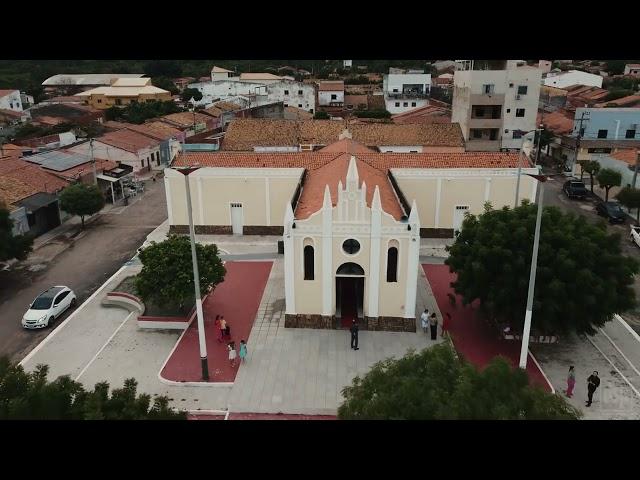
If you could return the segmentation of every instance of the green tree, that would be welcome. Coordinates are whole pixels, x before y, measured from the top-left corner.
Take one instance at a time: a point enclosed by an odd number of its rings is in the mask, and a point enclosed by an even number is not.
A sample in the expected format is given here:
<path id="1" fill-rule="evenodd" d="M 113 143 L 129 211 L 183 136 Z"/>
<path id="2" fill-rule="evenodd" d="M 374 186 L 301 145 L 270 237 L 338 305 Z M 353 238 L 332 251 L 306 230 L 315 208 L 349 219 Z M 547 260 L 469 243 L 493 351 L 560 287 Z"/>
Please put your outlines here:
<path id="1" fill-rule="evenodd" d="M 611 89 L 607 95 L 604 100 L 607 101 L 611 101 L 629 96 L 634 94 L 634 91 L 630 89 Z"/>
<path id="2" fill-rule="evenodd" d="M 192 97 L 195 101 L 197 101 L 201 100 L 203 95 L 202 94 L 198 89 L 194 88 L 185 88 L 181 94 L 181 99 L 183 102 L 187 102 L 191 100 Z"/>
<path id="3" fill-rule="evenodd" d="M 622 181 L 622 174 L 617 170 L 612 169 L 608 168 L 604 168 L 598 171 L 597 180 L 601 188 L 605 188 L 605 201 L 608 201 L 608 197 L 610 189 L 615 186 L 620 186 Z"/>
<path id="4" fill-rule="evenodd" d="M 578 162 L 581 166 L 583 172 L 589 173 L 590 179 L 590 183 L 591 193 L 593 193 L 594 183 L 594 176 L 596 176 L 600 170 L 600 165 L 597 161 L 589 160 L 583 160 Z M 582 172 L 581 173 L 581 179 L 582 177 Z"/>
<path id="5" fill-rule="evenodd" d="M 152 79 L 153 85 L 159 88 L 169 91 L 173 95 L 179 94 L 179 90 L 172 80 L 166 77 L 157 77 Z"/>
<path id="6" fill-rule="evenodd" d="M 535 328 L 543 334 L 561 334 L 572 332 L 593 334 L 616 314 L 635 307 L 634 276 L 640 269 L 636 259 L 621 255 L 619 233 L 609 234 L 603 221 L 593 225 L 583 216 L 563 212 L 556 207 L 545 207 L 542 214 L 533 311 Z M 481 311 L 488 320 L 497 326 L 507 324 L 517 331 L 522 331 L 528 289 L 537 206 L 524 201 L 517 209 L 490 210 L 480 215 L 466 215 L 461 232 L 448 250 L 450 255 L 445 262 L 458 277 L 452 286 L 462 296 L 464 305 L 479 299 Z"/>
<path id="7" fill-rule="evenodd" d="M 377 110 L 370 110 L 358 111 L 354 112 L 354 115 L 360 118 L 391 118 L 391 113 L 384 109 L 379 109 Z"/>
<path id="8" fill-rule="evenodd" d="M 92 215 L 98 212 L 104 207 L 105 201 L 102 193 L 97 186 L 78 183 L 65 188 L 60 195 L 60 208 L 65 211 L 71 214 L 80 216 L 81 220 L 81 228 L 84 229 L 84 217 L 87 215 Z"/>
<path id="9" fill-rule="evenodd" d="M 186 419 L 186 412 L 170 409 L 168 398 L 163 396 L 157 397 L 151 403 L 151 398 L 148 394 L 137 395 L 137 381 L 132 378 L 126 380 L 122 389 L 115 389 L 109 396 L 109 385 L 105 382 L 97 383 L 92 391 L 86 391 L 81 383 L 73 380 L 67 375 L 59 377 L 50 383 L 47 379 L 48 365 L 37 365 L 34 372 L 26 373 L 21 365 L 13 364 L 6 357 L 0 357 L 0 420 L 132 420 L 153 419 L 176 420 Z"/>
<path id="10" fill-rule="evenodd" d="M 401 359 L 389 359 L 376 363 L 364 377 L 356 377 L 351 385 L 342 389 L 345 400 L 338 410 L 339 419 L 356 420 L 519 420 L 577 419 L 582 415 L 558 395 L 547 393 L 538 387 L 530 387 L 527 375 L 522 369 L 514 369 L 502 358 L 496 358 L 481 372 L 467 362 L 456 358 L 448 344 L 442 344 L 417 352 L 411 351 Z"/>
<path id="11" fill-rule="evenodd" d="M 148 76 L 153 78 L 162 76 L 172 78 L 180 77 L 182 74 L 182 67 L 180 62 L 173 60 L 155 60 L 147 62 L 144 66 L 144 73 Z"/>
<path id="12" fill-rule="evenodd" d="M 115 120 L 137 124 L 141 124 L 150 118 L 154 118 L 170 114 L 185 111 L 179 107 L 172 101 L 152 101 L 150 102 L 138 102 L 130 104 L 124 107 L 113 106 L 105 110 L 105 117 L 109 120 Z"/>
<path id="13" fill-rule="evenodd" d="M 144 301 L 151 301 L 162 306 L 178 306 L 183 309 L 192 306 L 186 304 L 194 299 L 193 271 L 190 241 L 187 236 L 170 235 L 168 239 L 159 243 L 154 242 L 140 253 L 140 257 L 143 267 L 136 280 L 136 289 Z M 211 245 L 196 244 L 196 249 L 200 279 L 201 294 L 223 281 L 226 271 L 215 244 Z"/>
<path id="14" fill-rule="evenodd" d="M 327 120 L 330 119 L 330 115 L 327 112 L 323 111 L 317 111 L 314 115 L 313 119 Z"/>
<path id="15" fill-rule="evenodd" d="M 625 68 L 626 60 L 608 60 L 606 63 L 606 69 L 609 75 L 619 75 L 623 73 Z"/>
<path id="16" fill-rule="evenodd" d="M 636 223 L 640 226 L 640 189 L 638 189 L 628 186 L 622 189 L 617 195 L 616 197 L 620 203 L 629 209 L 637 209 L 637 214 Z"/>
<path id="17" fill-rule="evenodd" d="M 12 232 L 13 226 L 13 221 L 10 217 L 10 212 L 0 200 L 0 261 L 10 260 L 15 258 L 19 260 L 24 260 L 32 250 L 33 238 L 28 235 L 22 235 L 14 236 Z"/>

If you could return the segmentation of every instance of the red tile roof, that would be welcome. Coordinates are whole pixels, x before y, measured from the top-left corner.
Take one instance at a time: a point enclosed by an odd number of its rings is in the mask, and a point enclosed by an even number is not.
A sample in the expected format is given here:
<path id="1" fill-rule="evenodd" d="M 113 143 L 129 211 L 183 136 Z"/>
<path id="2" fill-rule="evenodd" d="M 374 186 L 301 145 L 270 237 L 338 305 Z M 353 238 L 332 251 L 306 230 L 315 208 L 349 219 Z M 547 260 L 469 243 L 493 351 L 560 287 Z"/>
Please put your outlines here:
<path id="1" fill-rule="evenodd" d="M 0 161 L 0 177 L 9 177 L 28 185 L 37 190 L 33 193 L 43 192 L 54 193 L 68 186 L 68 182 L 63 180 L 52 174 L 47 172 L 39 167 L 21 159 L 13 158 L 5 158 Z"/>
<path id="2" fill-rule="evenodd" d="M 0 89 L 0 98 L 16 92 L 17 91 L 19 90 L 15 89 Z"/>
<path id="3" fill-rule="evenodd" d="M 537 122 L 538 124 L 542 123 L 550 131 L 557 135 L 565 135 L 569 133 L 573 130 L 574 120 L 574 113 L 571 113 L 565 110 L 560 109 L 556 111 L 550 112 L 538 113 Z"/>
<path id="4" fill-rule="evenodd" d="M 636 94 L 637 95 L 632 95 L 613 100 L 606 101 L 595 105 L 597 107 L 606 107 L 610 105 L 614 105 L 618 107 L 629 107 L 636 106 L 640 104 L 640 95 Z"/>
<path id="5" fill-rule="evenodd" d="M 0 205 L 10 206 L 25 198 L 38 193 L 39 189 L 33 187 L 16 179 L 6 176 L 0 176 Z"/>
<path id="6" fill-rule="evenodd" d="M 148 148 L 152 148 L 157 146 L 161 143 L 156 140 L 139 133 L 127 129 L 123 129 L 104 134 L 104 135 L 95 139 L 98 141 L 132 153 L 136 153 L 140 150 Z"/>
<path id="7" fill-rule="evenodd" d="M 344 91 L 344 81 L 320 81 L 318 90 L 321 91 Z"/>
<path id="8" fill-rule="evenodd" d="M 419 107 L 399 114 L 394 115 L 391 117 L 394 123 L 398 124 L 417 123 L 431 124 L 436 123 L 451 123 L 451 110 L 440 106 L 428 105 L 423 107 Z"/>
<path id="9" fill-rule="evenodd" d="M 611 157 L 624 162 L 635 167 L 638 156 L 639 150 L 635 149 L 618 149 L 615 153 L 611 154 Z"/>

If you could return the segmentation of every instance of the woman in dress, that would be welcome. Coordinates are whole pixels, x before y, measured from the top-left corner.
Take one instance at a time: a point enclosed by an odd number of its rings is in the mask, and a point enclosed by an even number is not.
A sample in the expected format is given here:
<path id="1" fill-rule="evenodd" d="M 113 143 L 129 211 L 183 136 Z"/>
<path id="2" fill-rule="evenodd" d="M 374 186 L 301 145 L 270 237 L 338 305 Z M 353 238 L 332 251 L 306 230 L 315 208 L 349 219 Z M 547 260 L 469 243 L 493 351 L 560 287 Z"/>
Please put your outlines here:
<path id="1" fill-rule="evenodd" d="M 247 351 L 247 346 L 245 340 L 241 340 L 239 354 L 242 363 L 246 361 Z"/>

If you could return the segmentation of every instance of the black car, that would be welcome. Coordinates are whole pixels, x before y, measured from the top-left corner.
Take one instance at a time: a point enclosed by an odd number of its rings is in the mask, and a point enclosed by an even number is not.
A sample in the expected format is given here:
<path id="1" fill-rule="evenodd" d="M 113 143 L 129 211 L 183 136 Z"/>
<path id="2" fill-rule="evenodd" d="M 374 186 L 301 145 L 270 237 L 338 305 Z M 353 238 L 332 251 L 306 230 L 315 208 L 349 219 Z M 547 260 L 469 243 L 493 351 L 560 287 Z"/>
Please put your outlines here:
<path id="1" fill-rule="evenodd" d="M 584 199 L 589 193 L 584 183 L 580 181 L 576 180 L 569 180 L 564 183 L 563 188 L 564 193 L 566 194 L 568 198 L 575 198 Z"/>
<path id="2" fill-rule="evenodd" d="M 610 223 L 624 223 L 626 218 L 626 214 L 622 209 L 619 203 L 615 202 L 601 202 L 596 205 L 596 211 L 598 215 L 606 217 Z"/>

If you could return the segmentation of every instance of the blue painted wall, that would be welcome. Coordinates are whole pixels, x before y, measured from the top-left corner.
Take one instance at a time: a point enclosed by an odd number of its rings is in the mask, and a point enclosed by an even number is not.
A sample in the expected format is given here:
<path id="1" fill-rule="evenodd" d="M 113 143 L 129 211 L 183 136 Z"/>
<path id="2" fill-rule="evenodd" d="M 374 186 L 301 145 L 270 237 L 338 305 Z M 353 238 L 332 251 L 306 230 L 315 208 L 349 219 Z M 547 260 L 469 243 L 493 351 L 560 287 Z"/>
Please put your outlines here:
<path id="1" fill-rule="evenodd" d="M 584 113 L 584 122 L 581 123 L 584 130 L 582 138 L 590 140 L 597 139 L 599 130 L 607 130 L 606 140 L 632 140 L 625 137 L 628 130 L 635 130 L 634 140 L 640 140 L 640 108 L 577 108 L 575 114 L 573 136 L 578 136 L 580 125 L 580 119 Z"/>

